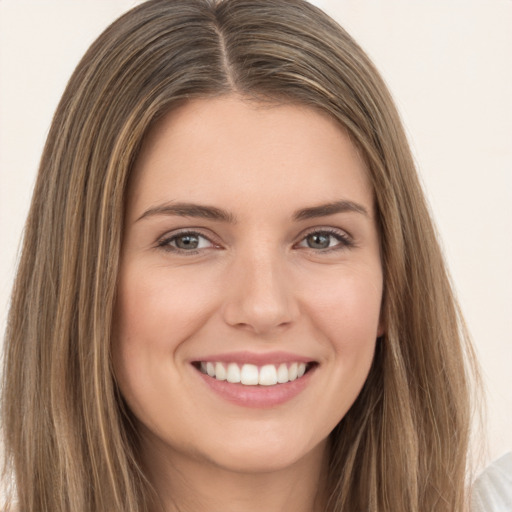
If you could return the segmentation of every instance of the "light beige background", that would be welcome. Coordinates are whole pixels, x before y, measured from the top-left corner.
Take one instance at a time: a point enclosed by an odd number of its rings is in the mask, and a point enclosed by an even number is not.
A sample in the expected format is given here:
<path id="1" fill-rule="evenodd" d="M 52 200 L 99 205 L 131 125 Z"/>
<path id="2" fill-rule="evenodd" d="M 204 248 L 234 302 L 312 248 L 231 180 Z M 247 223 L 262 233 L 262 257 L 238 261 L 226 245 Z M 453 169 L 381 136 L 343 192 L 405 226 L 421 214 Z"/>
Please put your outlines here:
<path id="1" fill-rule="evenodd" d="M 488 460 L 512 449 L 512 0 L 433 0 L 426 2 L 399 0 L 318 0 L 314 2 L 332 15 L 360 42 L 380 69 L 396 100 L 404 121 L 441 236 L 456 288 L 479 354 L 488 395 Z M 40 156 L 52 115 L 66 82 L 79 59 L 92 41 L 115 17 L 140 2 L 132 0 L 0 0 L 0 329 L 3 333 L 19 243 Z"/>

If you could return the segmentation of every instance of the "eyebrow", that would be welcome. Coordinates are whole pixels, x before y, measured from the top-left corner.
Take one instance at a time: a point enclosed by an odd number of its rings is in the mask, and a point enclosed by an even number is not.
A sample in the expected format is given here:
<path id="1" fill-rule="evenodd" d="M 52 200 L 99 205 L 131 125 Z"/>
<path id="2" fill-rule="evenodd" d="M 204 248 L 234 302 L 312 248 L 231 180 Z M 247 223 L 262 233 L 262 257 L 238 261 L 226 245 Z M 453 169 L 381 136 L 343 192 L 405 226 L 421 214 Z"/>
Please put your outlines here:
<path id="1" fill-rule="evenodd" d="M 144 212 L 136 221 L 137 222 L 145 218 L 160 215 L 172 215 L 176 216 L 200 218 L 214 220 L 233 224 L 236 223 L 235 217 L 230 213 L 225 210 L 216 207 L 201 205 L 193 203 L 166 203 L 161 205 L 151 208 Z"/>
<path id="2" fill-rule="evenodd" d="M 332 215 L 338 213 L 353 212 L 362 214 L 366 216 L 369 216 L 367 209 L 362 205 L 352 201 L 342 200 L 317 206 L 301 209 L 294 213 L 293 219 L 297 221 Z"/>
<path id="3" fill-rule="evenodd" d="M 220 208 L 192 203 L 181 203 L 167 203 L 153 207 L 145 211 L 136 221 L 137 222 L 145 218 L 161 215 L 189 217 L 208 219 L 233 224 L 237 222 L 236 216 L 227 211 Z M 363 206 L 355 202 L 346 200 L 342 200 L 305 208 L 297 210 L 292 216 L 293 220 L 298 221 L 333 215 L 338 213 L 353 212 L 369 216 L 367 209 Z"/>

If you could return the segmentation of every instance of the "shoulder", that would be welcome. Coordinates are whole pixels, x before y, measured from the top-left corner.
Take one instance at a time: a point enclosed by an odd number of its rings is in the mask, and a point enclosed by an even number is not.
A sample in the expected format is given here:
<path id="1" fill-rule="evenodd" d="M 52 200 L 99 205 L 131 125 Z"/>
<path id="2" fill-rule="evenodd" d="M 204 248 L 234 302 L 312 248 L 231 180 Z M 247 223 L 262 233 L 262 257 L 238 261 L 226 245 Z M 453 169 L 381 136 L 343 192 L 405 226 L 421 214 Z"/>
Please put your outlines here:
<path id="1" fill-rule="evenodd" d="M 494 462 L 484 470 L 476 480 L 473 486 L 472 497 L 472 507 L 471 512 L 503 512 L 512 511 L 512 451 Z"/>

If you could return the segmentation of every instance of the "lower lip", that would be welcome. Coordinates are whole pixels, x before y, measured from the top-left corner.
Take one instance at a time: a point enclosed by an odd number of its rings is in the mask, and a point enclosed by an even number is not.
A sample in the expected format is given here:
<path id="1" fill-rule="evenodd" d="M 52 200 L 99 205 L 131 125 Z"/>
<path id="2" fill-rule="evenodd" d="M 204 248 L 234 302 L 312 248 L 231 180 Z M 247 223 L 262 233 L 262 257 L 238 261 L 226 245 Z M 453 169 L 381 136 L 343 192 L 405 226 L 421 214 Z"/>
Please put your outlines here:
<path id="1" fill-rule="evenodd" d="M 224 399 L 239 406 L 253 408 L 269 408 L 283 404 L 291 400 L 301 392 L 309 384 L 312 375 L 316 369 L 316 365 L 301 377 L 291 382 L 269 386 L 256 385 L 254 386 L 249 386 L 238 383 L 230 383 L 226 381 L 220 381 L 205 374 L 196 369 L 197 373 L 211 390 Z"/>

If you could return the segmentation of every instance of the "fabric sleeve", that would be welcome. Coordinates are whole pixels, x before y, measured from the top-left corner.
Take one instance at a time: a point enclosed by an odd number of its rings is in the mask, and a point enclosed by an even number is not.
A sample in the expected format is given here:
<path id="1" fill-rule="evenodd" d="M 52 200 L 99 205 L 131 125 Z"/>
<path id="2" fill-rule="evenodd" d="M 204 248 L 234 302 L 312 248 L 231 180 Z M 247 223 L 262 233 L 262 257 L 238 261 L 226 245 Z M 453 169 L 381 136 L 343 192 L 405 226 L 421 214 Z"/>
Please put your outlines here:
<path id="1" fill-rule="evenodd" d="M 471 512 L 512 512 L 512 452 L 498 459 L 485 469 L 475 481 L 472 492 L 472 505 Z"/>

